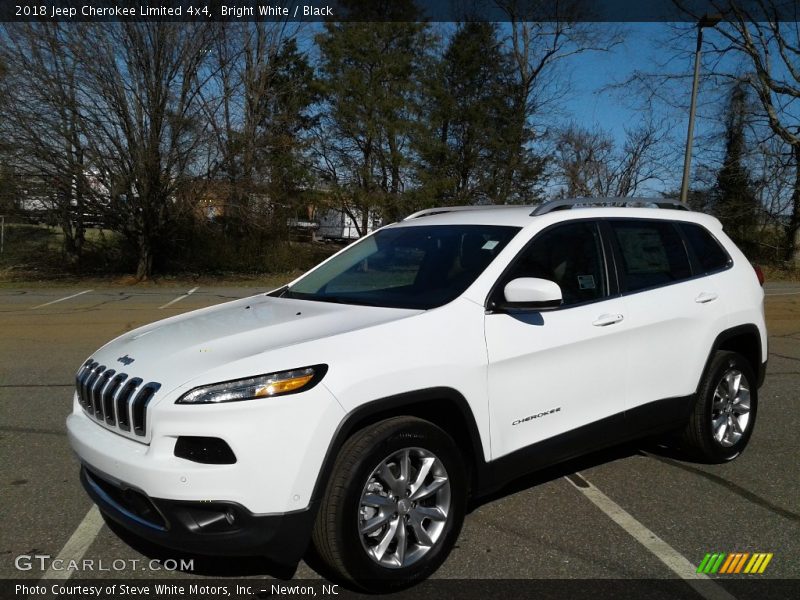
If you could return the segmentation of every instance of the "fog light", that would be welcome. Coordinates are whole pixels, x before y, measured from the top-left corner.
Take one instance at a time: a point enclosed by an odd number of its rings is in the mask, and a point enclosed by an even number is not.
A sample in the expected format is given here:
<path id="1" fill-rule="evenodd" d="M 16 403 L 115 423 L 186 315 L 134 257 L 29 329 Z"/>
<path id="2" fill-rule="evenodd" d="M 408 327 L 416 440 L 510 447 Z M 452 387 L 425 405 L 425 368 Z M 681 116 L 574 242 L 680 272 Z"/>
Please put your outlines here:
<path id="1" fill-rule="evenodd" d="M 208 464 L 232 464 L 236 463 L 236 458 L 233 452 L 227 443 L 223 440 L 218 438 L 210 437 L 180 436 L 177 441 L 174 450 L 174 455 L 194 462 Z"/>

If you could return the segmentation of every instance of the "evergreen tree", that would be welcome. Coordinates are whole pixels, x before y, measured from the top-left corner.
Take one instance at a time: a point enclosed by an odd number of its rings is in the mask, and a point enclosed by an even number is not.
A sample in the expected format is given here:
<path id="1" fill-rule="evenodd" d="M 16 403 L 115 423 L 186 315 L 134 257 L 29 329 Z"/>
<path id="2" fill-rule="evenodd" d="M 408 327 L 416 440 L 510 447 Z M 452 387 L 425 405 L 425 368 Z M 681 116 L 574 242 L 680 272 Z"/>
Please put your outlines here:
<path id="1" fill-rule="evenodd" d="M 513 101 L 518 95 L 509 56 L 503 49 L 496 25 L 484 22 L 468 22 L 459 26 L 451 38 L 440 63 L 428 80 L 429 95 L 426 126 L 418 141 L 419 162 L 417 175 L 421 188 L 419 192 L 420 202 L 427 205 L 448 204 L 500 203 L 529 200 L 529 193 L 541 175 L 541 165 L 526 143 L 520 143 L 517 126 L 520 116 Z M 514 180 L 514 185 L 508 186 L 509 179 Z"/>
<path id="2" fill-rule="evenodd" d="M 258 113 L 263 115 L 263 122 L 259 124 L 258 141 L 259 164 L 266 172 L 270 200 L 282 205 L 290 205 L 300 201 L 298 195 L 300 191 L 309 187 L 311 182 L 310 167 L 306 154 L 307 133 L 315 121 L 310 109 L 319 99 L 319 86 L 307 56 L 299 51 L 295 37 L 283 41 L 272 60 L 272 81 L 268 92 L 259 100 L 266 106 Z"/>
<path id="3" fill-rule="evenodd" d="M 325 31 L 316 38 L 321 53 L 320 70 L 325 99 L 323 130 L 318 140 L 319 163 L 324 166 L 324 177 L 333 194 L 354 220 L 362 236 L 367 232 L 370 215 L 379 215 L 390 221 L 407 212 L 403 206 L 403 193 L 406 186 L 407 170 L 411 160 L 410 135 L 413 128 L 420 94 L 420 77 L 425 70 L 432 39 L 427 24 L 416 21 L 418 16 L 413 0 L 385 1 L 349 0 L 343 3 L 344 8 L 355 11 L 365 20 L 374 14 L 390 19 L 380 22 L 326 22 Z"/>
<path id="4" fill-rule="evenodd" d="M 747 90 L 743 82 L 739 82 L 732 88 L 725 116 L 725 153 L 722 167 L 718 173 L 714 198 L 714 213 L 721 220 L 726 231 L 737 244 L 750 251 L 755 250 L 752 246 L 758 212 L 758 201 L 755 194 L 749 170 L 745 163 L 746 157 L 746 143 L 745 130 L 748 111 L 747 102 Z"/>

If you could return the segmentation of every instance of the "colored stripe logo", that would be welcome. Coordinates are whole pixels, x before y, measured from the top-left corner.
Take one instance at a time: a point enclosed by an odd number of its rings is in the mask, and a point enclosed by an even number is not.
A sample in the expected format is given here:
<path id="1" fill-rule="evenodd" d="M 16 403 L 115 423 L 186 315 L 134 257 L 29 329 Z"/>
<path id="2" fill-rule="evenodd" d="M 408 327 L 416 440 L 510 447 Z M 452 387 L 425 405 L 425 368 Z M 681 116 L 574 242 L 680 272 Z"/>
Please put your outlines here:
<path id="1" fill-rule="evenodd" d="M 701 562 L 697 569 L 697 573 L 712 574 L 763 574 L 767 566 L 773 557 L 773 553 L 707 553 Z"/>

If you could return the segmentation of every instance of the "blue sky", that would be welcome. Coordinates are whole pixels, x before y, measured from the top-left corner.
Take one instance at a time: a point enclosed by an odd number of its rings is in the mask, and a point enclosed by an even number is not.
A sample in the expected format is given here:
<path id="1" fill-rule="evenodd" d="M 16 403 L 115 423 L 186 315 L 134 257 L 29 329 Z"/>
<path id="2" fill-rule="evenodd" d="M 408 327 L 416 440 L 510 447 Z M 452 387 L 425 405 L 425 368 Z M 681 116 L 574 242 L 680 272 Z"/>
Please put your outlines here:
<path id="1" fill-rule="evenodd" d="M 694 31 L 689 32 L 680 46 L 686 50 L 678 56 L 669 56 L 674 53 L 664 49 L 663 41 L 674 38 L 675 32 L 672 26 L 666 23 L 627 23 L 619 25 L 624 31 L 623 42 L 607 52 L 590 52 L 572 60 L 569 67 L 574 91 L 567 100 L 564 107 L 565 118 L 590 129 L 596 127 L 609 131 L 620 144 L 624 141 L 626 127 L 634 127 L 647 115 L 640 109 L 644 96 L 633 86 L 623 84 L 637 71 L 655 73 L 667 71 L 681 77 L 674 81 L 669 94 L 676 106 L 669 106 L 663 103 L 654 103 L 652 115 L 669 129 L 669 142 L 673 148 L 676 159 L 674 185 L 679 185 L 688 121 L 688 107 L 692 81 L 695 39 Z M 698 146 L 697 140 L 717 130 L 720 111 L 720 92 L 711 81 L 701 79 L 698 95 L 698 113 L 695 124 L 693 166 L 703 157 L 702 145 Z M 710 42 L 714 32 L 706 30 L 705 39 Z M 663 187 L 656 183 L 653 188 L 659 190 Z"/>
<path id="2" fill-rule="evenodd" d="M 606 52 L 588 52 L 572 60 L 570 65 L 575 93 L 569 98 L 566 108 L 577 121 L 587 124 L 597 123 L 610 130 L 617 136 L 624 136 L 624 127 L 636 122 L 642 114 L 633 107 L 641 100 L 634 89 L 603 90 L 607 85 L 624 83 L 635 71 L 656 72 L 665 60 L 658 41 L 671 34 L 670 25 L 663 23 L 627 23 L 619 26 L 624 28 L 623 42 Z M 669 70 L 678 73 L 684 71 L 686 76 L 685 99 L 688 103 L 693 65 L 693 54 L 669 61 Z M 675 126 L 681 118 L 685 127 L 688 121 L 688 111 L 684 114 L 667 111 L 662 116 L 675 119 Z M 694 35 L 689 42 L 694 46 Z"/>
<path id="3" fill-rule="evenodd" d="M 624 94 L 602 89 L 609 85 L 616 83 L 621 84 L 636 70 L 653 70 L 654 64 L 652 42 L 655 36 L 663 33 L 665 29 L 664 24 L 626 24 L 624 42 L 607 52 L 588 52 L 571 60 L 570 69 L 575 92 L 566 102 L 565 111 L 577 122 L 590 127 L 596 124 L 611 131 L 617 138 L 624 137 L 624 127 L 638 120 L 642 116 L 631 106 L 633 98 L 623 98 Z"/>
<path id="4" fill-rule="evenodd" d="M 650 186 L 651 191 L 659 191 L 667 187 L 674 188 L 679 185 L 688 119 L 688 104 L 691 87 L 695 38 L 694 30 L 688 32 L 679 45 L 684 52 L 667 60 L 674 53 L 674 49 L 667 51 L 662 44 L 667 39 L 674 39 L 676 29 L 668 23 L 595 23 L 594 27 L 602 33 L 605 29 L 622 33 L 621 42 L 608 51 L 591 51 L 572 56 L 563 63 L 559 76 L 571 79 L 570 92 L 561 103 L 558 113 L 537 115 L 536 121 L 549 129 L 572 122 L 589 129 L 600 128 L 609 132 L 621 146 L 625 137 L 625 127 L 633 128 L 649 115 L 641 110 L 642 95 L 631 86 L 622 85 L 636 70 L 651 73 L 667 70 L 681 77 L 673 82 L 671 96 L 679 106 L 670 106 L 660 103 L 653 106 L 652 115 L 669 129 L 669 150 L 675 156 L 674 179 L 663 184 L 654 181 Z M 695 126 L 695 140 L 717 128 L 720 96 L 709 81 L 700 83 L 698 116 Z M 311 38 L 322 26 L 315 24 L 305 31 L 305 46 L 314 52 Z M 433 26 L 442 34 L 455 25 L 440 23 Z M 702 158 L 703 149 L 695 145 L 695 158 Z M 706 39 L 710 41 L 714 34 L 706 29 Z M 501 36 L 506 25 L 500 24 Z M 619 84 L 615 89 L 607 89 L 614 84 Z M 712 101 L 718 104 L 703 105 Z"/>

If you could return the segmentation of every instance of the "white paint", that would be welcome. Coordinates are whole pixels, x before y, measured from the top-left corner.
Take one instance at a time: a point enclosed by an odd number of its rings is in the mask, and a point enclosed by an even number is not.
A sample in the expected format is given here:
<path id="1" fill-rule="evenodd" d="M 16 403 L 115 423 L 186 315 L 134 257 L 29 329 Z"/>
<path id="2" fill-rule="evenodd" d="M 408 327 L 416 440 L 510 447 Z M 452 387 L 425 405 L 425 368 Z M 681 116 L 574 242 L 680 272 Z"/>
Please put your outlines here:
<path id="1" fill-rule="evenodd" d="M 687 559 L 588 481 L 580 473 L 576 473 L 585 483 L 587 487 L 583 487 L 566 477 L 567 481 L 590 500 L 597 507 L 654 555 L 674 573 L 679 577 L 685 580 L 699 595 L 708 600 L 737 600 L 733 596 L 703 573 L 697 573 L 697 566 L 693 564 Z"/>
<path id="2" fill-rule="evenodd" d="M 59 566 L 65 567 L 71 561 L 79 562 L 93 542 L 104 523 L 103 519 L 96 505 L 92 506 L 57 556 L 55 560 L 60 560 Z M 51 565 L 41 579 L 69 579 L 74 571 L 65 568 L 58 570 L 54 570 Z"/>
<path id="3" fill-rule="evenodd" d="M 46 303 L 31 307 L 31 310 L 41 308 L 47 306 L 67 300 L 73 298 L 80 296 L 84 294 L 92 292 L 94 290 L 85 290 L 75 294 L 65 297 L 54 300 Z"/>
<path id="4" fill-rule="evenodd" d="M 181 300 L 187 297 L 196 291 L 199 287 L 199 286 L 190 290 L 185 294 L 182 295 L 175 298 L 169 302 L 158 308 L 163 309 L 167 308 Z"/>

